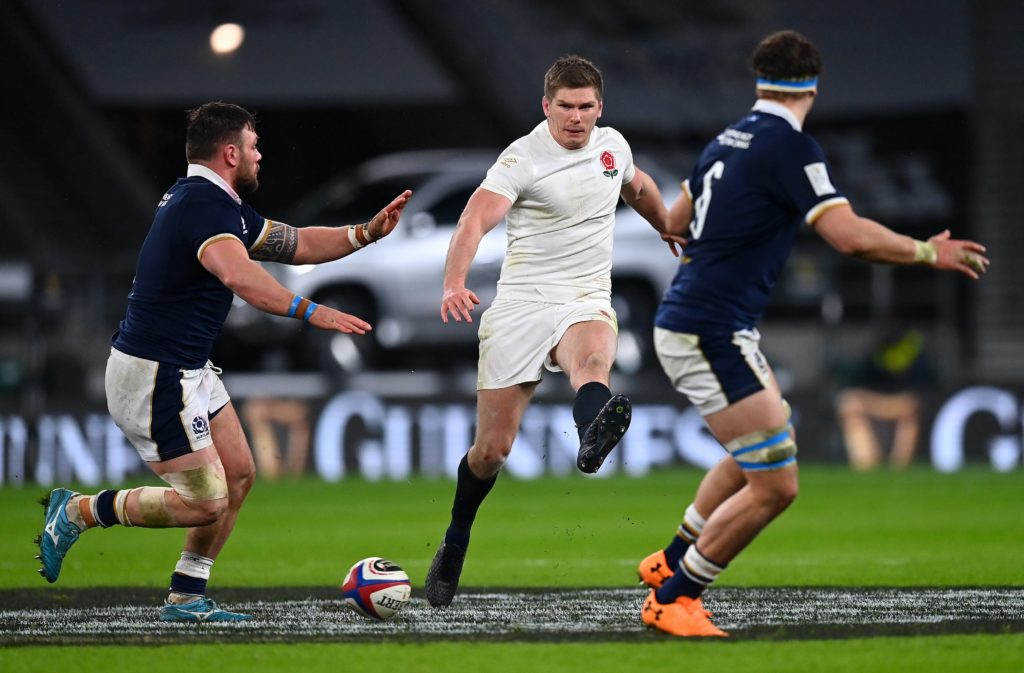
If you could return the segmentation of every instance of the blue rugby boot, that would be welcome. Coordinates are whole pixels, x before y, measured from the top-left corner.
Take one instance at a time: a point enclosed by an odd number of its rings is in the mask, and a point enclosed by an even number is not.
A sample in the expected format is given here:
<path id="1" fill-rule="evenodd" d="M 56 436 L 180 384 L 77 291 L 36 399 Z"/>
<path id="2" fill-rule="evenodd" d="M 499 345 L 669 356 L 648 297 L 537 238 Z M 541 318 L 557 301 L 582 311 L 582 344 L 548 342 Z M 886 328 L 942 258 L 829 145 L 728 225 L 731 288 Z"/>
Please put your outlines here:
<path id="1" fill-rule="evenodd" d="M 200 595 L 195 600 L 182 604 L 165 603 L 160 611 L 159 620 L 165 622 L 190 622 L 194 623 L 209 622 L 238 622 L 251 620 L 252 616 L 247 614 L 231 612 L 220 608 L 214 600 Z"/>
<path id="2" fill-rule="evenodd" d="M 58 579 L 64 558 L 70 548 L 79 539 L 82 529 L 70 520 L 66 511 L 67 503 L 78 493 L 62 488 L 56 488 L 40 501 L 45 510 L 45 522 L 43 532 L 35 539 L 41 552 L 36 558 L 42 561 L 43 567 L 37 571 L 49 582 L 53 583 Z"/>

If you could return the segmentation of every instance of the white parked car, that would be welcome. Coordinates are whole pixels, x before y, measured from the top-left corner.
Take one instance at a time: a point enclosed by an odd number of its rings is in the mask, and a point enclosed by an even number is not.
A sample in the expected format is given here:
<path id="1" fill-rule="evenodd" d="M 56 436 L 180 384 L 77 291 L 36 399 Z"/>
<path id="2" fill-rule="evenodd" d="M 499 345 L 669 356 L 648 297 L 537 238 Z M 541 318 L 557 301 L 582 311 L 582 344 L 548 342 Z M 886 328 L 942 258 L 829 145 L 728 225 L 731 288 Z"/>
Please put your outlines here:
<path id="1" fill-rule="evenodd" d="M 415 352 L 436 354 L 432 361 L 442 368 L 457 354 L 475 353 L 479 317 L 493 300 L 506 246 L 504 223 L 483 238 L 466 283 L 481 300 L 472 324 L 441 321 L 440 312 L 444 266 L 450 238 L 463 208 L 497 156 L 499 151 L 463 150 L 433 150 L 386 155 L 363 164 L 352 173 L 340 177 L 303 199 L 286 221 L 293 226 L 337 226 L 365 221 L 404 189 L 414 190 L 397 229 L 386 239 L 338 261 L 312 266 L 267 265 L 286 287 L 313 300 L 361 317 L 375 326 L 370 334 L 361 336 L 324 332 L 292 320 L 271 318 L 237 301 L 225 329 L 244 340 L 243 331 L 259 340 L 268 334 L 296 349 L 300 366 L 348 371 L 390 367 L 402 361 L 401 353 Z M 614 236 L 612 301 L 620 322 L 618 369 L 630 374 L 655 363 L 651 338 L 653 313 L 672 278 L 678 261 L 650 225 L 626 205 L 620 204 Z M 667 203 L 679 194 L 678 181 L 639 157 L 636 164 L 657 180 Z"/>

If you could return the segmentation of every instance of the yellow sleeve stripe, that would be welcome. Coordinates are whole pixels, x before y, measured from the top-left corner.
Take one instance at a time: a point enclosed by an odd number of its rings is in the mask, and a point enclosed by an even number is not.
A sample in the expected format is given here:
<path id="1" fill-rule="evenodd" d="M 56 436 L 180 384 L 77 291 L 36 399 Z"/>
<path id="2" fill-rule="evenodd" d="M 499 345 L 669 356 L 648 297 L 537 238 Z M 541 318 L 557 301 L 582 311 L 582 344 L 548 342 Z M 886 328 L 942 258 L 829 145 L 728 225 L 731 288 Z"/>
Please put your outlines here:
<path id="1" fill-rule="evenodd" d="M 254 244 L 249 248 L 249 252 L 255 252 L 262 248 L 273 226 L 274 222 L 266 218 L 265 217 L 264 223 L 259 236 Z"/>
<path id="2" fill-rule="evenodd" d="M 848 198 L 843 197 L 838 197 L 826 200 L 818 204 L 807 213 L 805 220 L 809 225 L 813 226 L 817 219 L 828 210 L 835 207 L 849 204 Z"/>
<path id="3" fill-rule="evenodd" d="M 225 234 L 218 234 L 211 237 L 202 243 L 197 252 L 197 259 L 201 261 L 203 255 L 207 247 L 212 244 L 222 240 L 235 240 L 242 243 L 238 237 L 232 234 L 223 233 Z"/>

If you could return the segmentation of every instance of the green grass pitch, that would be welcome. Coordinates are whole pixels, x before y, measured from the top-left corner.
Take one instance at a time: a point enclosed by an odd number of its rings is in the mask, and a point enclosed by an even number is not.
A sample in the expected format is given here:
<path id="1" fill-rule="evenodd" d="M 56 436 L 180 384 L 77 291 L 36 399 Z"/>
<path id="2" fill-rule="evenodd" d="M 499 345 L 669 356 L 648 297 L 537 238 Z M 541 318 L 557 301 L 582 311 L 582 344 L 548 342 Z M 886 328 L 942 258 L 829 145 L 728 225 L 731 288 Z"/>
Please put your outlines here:
<path id="1" fill-rule="evenodd" d="M 721 586 L 1020 586 L 1024 577 L 1024 472 L 997 474 L 981 467 L 946 476 L 923 468 L 902 472 L 854 473 L 841 468 L 803 467 L 801 497 L 721 576 Z M 17 647 L 0 649 L 3 671 L 53 670 L 54 665 L 144 664 L 153 671 L 180 670 L 189 664 L 258 670 L 320 670 L 385 665 L 396 670 L 451 670 L 454 661 L 467 670 L 517 670 L 540 663 L 548 670 L 630 670 L 642 666 L 713 665 L 725 662 L 746 671 L 784 670 L 879 671 L 921 666 L 921 670 L 1024 671 L 1024 635 L 1014 633 L 835 640 L 684 642 L 669 639 L 642 643 L 404 642 L 387 645 L 311 643 L 134 647 Z M 694 470 L 667 470 L 638 480 L 626 477 L 517 480 L 503 477 L 481 509 L 463 579 L 464 586 L 509 587 L 634 587 L 636 562 L 668 541 L 702 474 Z M 216 587 L 331 586 L 339 583 L 350 564 L 365 556 L 382 555 L 404 566 L 418 590 L 448 519 L 453 483 L 418 479 L 399 483 L 350 481 L 328 484 L 312 480 L 256 483 L 230 542 L 216 564 L 209 593 L 216 597 Z M 182 532 L 117 528 L 86 533 L 67 559 L 59 587 L 164 587 L 180 550 Z M 0 489 L 0 506 L 10 529 L 0 542 L 0 588 L 54 590 L 35 574 L 33 538 L 41 526 L 42 510 L 35 502 L 46 488 Z"/>

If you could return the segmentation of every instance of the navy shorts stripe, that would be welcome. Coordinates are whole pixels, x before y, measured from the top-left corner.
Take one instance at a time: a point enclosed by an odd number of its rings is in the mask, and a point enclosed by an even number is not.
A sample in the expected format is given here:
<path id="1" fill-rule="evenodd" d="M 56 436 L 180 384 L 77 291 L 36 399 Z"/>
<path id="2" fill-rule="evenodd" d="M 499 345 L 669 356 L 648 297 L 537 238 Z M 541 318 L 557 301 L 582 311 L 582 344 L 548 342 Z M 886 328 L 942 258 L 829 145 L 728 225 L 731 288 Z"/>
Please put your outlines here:
<path id="1" fill-rule="evenodd" d="M 161 363 L 158 369 L 153 396 L 153 404 L 151 420 L 152 424 L 151 438 L 156 442 L 158 454 L 161 460 L 165 461 L 191 453 L 191 444 L 182 423 L 180 414 L 184 407 L 182 386 L 180 382 L 182 374 L 178 367 Z"/>
<path id="2" fill-rule="evenodd" d="M 733 335 L 729 333 L 719 334 L 700 334 L 699 347 L 707 360 L 721 387 L 730 405 L 765 389 L 763 385 L 745 358 L 739 346 L 733 343 Z"/>

